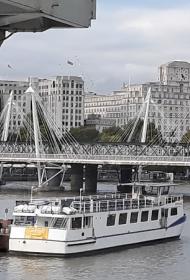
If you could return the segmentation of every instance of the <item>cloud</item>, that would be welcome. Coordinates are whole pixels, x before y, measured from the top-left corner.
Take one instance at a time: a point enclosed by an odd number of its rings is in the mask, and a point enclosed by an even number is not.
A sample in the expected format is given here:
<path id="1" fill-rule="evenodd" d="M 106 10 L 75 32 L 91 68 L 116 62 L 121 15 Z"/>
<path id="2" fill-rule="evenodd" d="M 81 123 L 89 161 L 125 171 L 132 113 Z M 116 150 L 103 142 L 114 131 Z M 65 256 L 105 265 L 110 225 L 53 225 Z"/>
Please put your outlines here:
<path id="1" fill-rule="evenodd" d="M 61 30 L 52 30 L 42 33 L 21 33 L 17 34 L 11 38 L 0 48 L 1 64 L 1 78 L 12 79 L 14 78 L 25 79 L 29 76 L 33 76 L 46 77 L 54 75 L 79 75 L 83 76 L 87 84 L 88 89 L 103 93 L 118 89 L 125 82 L 131 77 L 131 81 L 135 83 L 157 80 L 158 74 L 158 68 L 160 64 L 173 60 L 183 60 L 190 61 L 189 49 L 190 41 L 190 7 L 183 8 L 167 7 L 167 9 L 162 7 L 148 7 L 128 6 L 127 2 L 119 0 L 120 5 L 109 5 L 109 1 L 99 5 L 97 13 L 97 20 L 93 22 L 91 29 Z M 14 65 L 14 72 L 7 68 L 7 64 Z M 70 67 L 67 63 L 68 59 L 74 62 L 74 66 Z"/>

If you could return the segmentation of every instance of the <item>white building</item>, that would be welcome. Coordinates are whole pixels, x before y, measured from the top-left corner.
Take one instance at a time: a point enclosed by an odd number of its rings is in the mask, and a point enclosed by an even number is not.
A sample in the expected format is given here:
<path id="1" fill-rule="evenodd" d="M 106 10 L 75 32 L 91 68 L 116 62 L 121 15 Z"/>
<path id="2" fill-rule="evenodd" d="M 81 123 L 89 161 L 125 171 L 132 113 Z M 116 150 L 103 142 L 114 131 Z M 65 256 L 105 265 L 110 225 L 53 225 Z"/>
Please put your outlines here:
<path id="1" fill-rule="evenodd" d="M 84 125 L 84 82 L 81 77 L 71 76 L 57 76 L 50 79 L 33 79 L 37 88 L 42 99 L 43 104 L 52 115 L 54 121 L 62 133 L 64 129 L 69 130 L 72 128 L 79 127 Z"/>
<path id="2" fill-rule="evenodd" d="M 26 95 L 25 92 L 28 87 L 29 83 L 25 81 L 14 81 L 0 80 L 0 112 L 3 109 L 10 95 L 11 91 L 13 91 L 13 101 L 18 104 L 17 110 L 15 107 L 11 113 L 11 118 L 9 128 L 13 133 L 17 132 L 19 128 L 23 126 L 23 122 L 24 116 L 26 116 L 30 111 L 30 104 L 29 100 Z"/>
<path id="3" fill-rule="evenodd" d="M 160 66 L 160 78 L 159 82 L 148 83 L 133 85 L 124 85 L 121 90 L 113 92 L 113 94 L 104 96 L 98 95 L 87 95 L 85 98 L 85 117 L 87 118 L 89 114 L 99 114 L 103 118 L 114 118 L 117 126 L 123 126 L 130 120 L 135 118 L 138 114 L 147 94 L 148 89 L 151 87 L 151 100 L 149 110 L 149 121 L 154 122 L 156 126 L 161 132 L 163 137 L 169 141 L 179 141 L 182 137 L 190 128 L 190 63 L 178 61 L 174 61 Z"/>
<path id="4" fill-rule="evenodd" d="M 69 129 L 73 127 L 78 127 L 84 125 L 84 83 L 81 77 L 68 76 L 57 76 L 49 79 L 31 78 L 32 87 L 38 92 L 42 99 L 42 101 L 47 110 L 51 114 L 56 125 L 62 133 L 64 129 L 71 130 Z M 30 103 L 31 99 L 25 93 L 26 89 L 30 86 L 28 81 L 0 81 L 0 109 L 3 109 L 10 95 L 11 91 L 13 91 L 13 101 L 16 101 L 18 106 L 18 110 L 16 110 L 10 115 L 12 115 L 9 128 L 11 132 L 18 132 L 18 128 L 23 127 L 23 121 L 25 116 L 31 112 L 31 105 Z"/>

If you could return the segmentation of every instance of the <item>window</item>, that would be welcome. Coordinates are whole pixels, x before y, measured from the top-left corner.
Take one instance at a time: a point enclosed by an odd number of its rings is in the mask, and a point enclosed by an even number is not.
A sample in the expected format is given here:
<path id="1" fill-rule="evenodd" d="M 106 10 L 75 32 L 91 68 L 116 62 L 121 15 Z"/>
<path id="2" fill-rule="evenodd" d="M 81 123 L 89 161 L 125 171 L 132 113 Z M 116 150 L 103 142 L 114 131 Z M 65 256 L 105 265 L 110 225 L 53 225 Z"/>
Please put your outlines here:
<path id="1" fill-rule="evenodd" d="M 177 208 L 171 208 L 171 216 L 177 215 Z"/>
<path id="2" fill-rule="evenodd" d="M 138 217 L 138 212 L 132 212 L 131 215 L 130 219 L 130 223 L 137 223 Z"/>
<path id="3" fill-rule="evenodd" d="M 53 225 L 54 228 L 64 228 L 65 229 L 67 225 L 68 219 L 66 218 L 61 219 L 63 218 L 57 218 L 55 221 L 55 223 Z"/>
<path id="4" fill-rule="evenodd" d="M 15 219 L 14 224 L 17 225 L 23 225 L 25 222 L 25 216 L 16 216 Z"/>
<path id="5" fill-rule="evenodd" d="M 107 221 L 107 226 L 114 226 L 115 224 L 115 219 L 116 215 L 114 214 L 110 214 L 109 216 L 108 214 Z"/>
<path id="6" fill-rule="evenodd" d="M 48 227 L 48 221 L 45 221 L 44 224 L 45 227 Z"/>
<path id="7" fill-rule="evenodd" d="M 147 211 L 142 211 L 141 216 L 141 222 L 145 222 L 148 221 L 148 216 L 149 212 Z"/>
<path id="8" fill-rule="evenodd" d="M 151 219 L 152 221 L 157 220 L 158 220 L 158 216 L 159 210 L 152 210 L 152 214 Z"/>
<path id="9" fill-rule="evenodd" d="M 119 225 L 126 224 L 127 222 L 127 213 L 121 213 L 119 217 Z"/>
<path id="10" fill-rule="evenodd" d="M 83 228 L 88 228 L 92 227 L 92 217 L 90 216 L 85 216 L 83 220 Z"/>
<path id="11" fill-rule="evenodd" d="M 34 225 L 36 221 L 36 217 L 32 216 L 27 216 L 26 223 L 24 224 L 33 225 Z"/>
<path id="12" fill-rule="evenodd" d="M 72 218 L 71 228 L 74 229 L 80 229 L 82 226 L 82 218 L 80 217 L 78 218 Z"/>
<path id="13" fill-rule="evenodd" d="M 162 208 L 161 211 L 161 217 L 168 217 L 168 209 L 166 209 Z"/>

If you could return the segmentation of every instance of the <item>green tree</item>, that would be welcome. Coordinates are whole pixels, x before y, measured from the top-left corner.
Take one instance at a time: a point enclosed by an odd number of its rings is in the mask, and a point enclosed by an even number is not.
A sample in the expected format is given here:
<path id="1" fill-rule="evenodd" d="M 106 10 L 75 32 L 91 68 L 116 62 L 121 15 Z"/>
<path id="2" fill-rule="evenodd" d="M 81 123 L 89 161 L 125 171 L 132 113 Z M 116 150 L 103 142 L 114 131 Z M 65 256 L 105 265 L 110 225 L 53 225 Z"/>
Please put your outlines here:
<path id="1" fill-rule="evenodd" d="M 120 136 L 123 132 L 123 130 L 119 127 L 114 126 L 109 128 L 104 129 L 100 135 L 99 136 L 99 142 L 113 142 L 120 141 Z"/>
<path id="2" fill-rule="evenodd" d="M 149 143 L 151 142 L 155 144 L 158 144 L 163 142 L 161 132 L 156 128 L 154 123 L 149 121 L 147 129 L 146 142 Z M 133 132 L 133 134 L 130 142 L 135 143 L 140 143 L 141 141 L 143 127 L 144 121 L 141 119 L 139 119 Z M 131 132 L 135 123 L 135 119 L 134 119 L 132 120 L 131 120 L 125 125 L 124 130 L 125 132 L 122 137 L 123 137 L 122 141 L 125 142 L 128 140 Z"/>
<path id="3" fill-rule="evenodd" d="M 71 128 L 70 132 L 75 139 L 80 143 L 93 143 L 97 141 L 98 141 L 99 133 L 95 128 L 82 126 L 83 127 L 75 128 Z"/>
<path id="4" fill-rule="evenodd" d="M 187 131 L 182 137 L 180 141 L 180 143 L 185 144 L 190 144 L 190 131 Z"/>

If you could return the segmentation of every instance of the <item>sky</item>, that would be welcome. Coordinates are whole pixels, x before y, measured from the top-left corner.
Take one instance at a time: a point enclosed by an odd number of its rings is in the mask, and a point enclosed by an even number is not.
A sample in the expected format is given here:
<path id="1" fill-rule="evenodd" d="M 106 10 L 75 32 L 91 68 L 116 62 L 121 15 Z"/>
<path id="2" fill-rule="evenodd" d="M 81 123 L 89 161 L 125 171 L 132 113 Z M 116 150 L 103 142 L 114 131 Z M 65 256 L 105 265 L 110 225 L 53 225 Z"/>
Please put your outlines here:
<path id="1" fill-rule="evenodd" d="M 161 64 L 174 60 L 181 60 L 190 62 L 190 0 L 97 0 L 97 18 L 89 29 L 55 29 L 39 33 L 17 33 L 7 40 L 0 48 L 0 79 L 17 80 L 25 80 L 30 76 L 35 77 L 46 78 L 58 75 L 75 75 L 82 76 L 85 81 L 86 86 L 86 90 L 96 92 L 101 94 L 110 93 L 115 90 L 119 90 L 124 82 L 133 84 L 158 80 L 158 71 Z M 67 64 L 68 60 L 72 61 L 74 66 Z"/>

